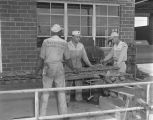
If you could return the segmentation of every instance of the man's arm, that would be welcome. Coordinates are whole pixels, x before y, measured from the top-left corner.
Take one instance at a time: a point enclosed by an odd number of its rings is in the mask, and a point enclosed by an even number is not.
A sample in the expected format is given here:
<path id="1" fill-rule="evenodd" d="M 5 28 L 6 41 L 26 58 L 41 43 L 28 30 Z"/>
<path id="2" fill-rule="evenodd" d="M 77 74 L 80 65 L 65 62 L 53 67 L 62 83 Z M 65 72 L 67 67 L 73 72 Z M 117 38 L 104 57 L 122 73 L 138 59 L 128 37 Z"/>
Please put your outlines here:
<path id="1" fill-rule="evenodd" d="M 89 60 L 86 52 L 84 46 L 83 47 L 82 52 L 83 50 L 82 57 L 83 60 L 90 68 L 92 65 Z"/>
<path id="2" fill-rule="evenodd" d="M 76 73 L 76 69 L 74 69 L 72 62 L 70 58 L 70 52 L 68 48 L 68 47 L 67 43 L 64 51 L 65 64 L 72 70 L 72 71 Z"/>
<path id="3" fill-rule="evenodd" d="M 103 61 L 105 62 L 112 58 L 114 53 L 114 48 L 112 48 L 108 55 L 105 57 Z"/>
<path id="4" fill-rule="evenodd" d="M 44 60 L 43 59 L 39 57 L 38 60 L 35 71 L 35 74 L 38 74 L 41 69 L 42 71 L 44 64 Z"/>
<path id="5" fill-rule="evenodd" d="M 117 62 L 117 64 L 118 66 L 121 62 L 125 61 L 124 58 L 125 60 L 125 56 L 127 56 L 127 52 L 128 46 L 125 44 L 122 48 L 121 53 Z"/>

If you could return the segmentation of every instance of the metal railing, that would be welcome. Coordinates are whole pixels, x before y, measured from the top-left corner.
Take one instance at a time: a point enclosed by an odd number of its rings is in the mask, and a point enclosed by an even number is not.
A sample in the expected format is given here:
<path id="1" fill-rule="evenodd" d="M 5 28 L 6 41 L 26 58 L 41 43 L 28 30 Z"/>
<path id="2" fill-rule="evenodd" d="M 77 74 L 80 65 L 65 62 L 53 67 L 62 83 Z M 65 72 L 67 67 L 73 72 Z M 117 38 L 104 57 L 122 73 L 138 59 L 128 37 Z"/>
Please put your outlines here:
<path id="1" fill-rule="evenodd" d="M 147 90 L 146 101 L 147 99 L 146 103 L 149 104 L 150 98 L 149 94 L 150 90 L 150 86 L 153 82 L 153 81 L 149 81 L 145 82 L 141 82 L 125 83 L 109 84 L 98 85 L 86 86 L 67 87 L 57 88 L 50 88 L 38 89 L 34 89 L 18 90 L 4 91 L 0 91 L 0 95 L 5 94 L 11 94 L 28 93 L 34 93 L 35 95 L 35 116 L 31 118 L 13 119 L 16 120 L 38 120 L 57 119 L 71 117 L 76 117 L 87 116 L 100 115 L 104 114 L 120 112 L 123 112 L 132 111 L 145 109 L 142 107 L 135 107 L 125 108 L 121 108 L 110 110 L 97 111 L 91 112 L 76 113 L 70 114 L 55 115 L 49 116 L 44 116 L 40 117 L 39 114 L 39 97 L 38 97 L 40 92 L 46 92 L 61 91 L 82 89 L 87 89 L 102 88 L 119 87 L 126 86 L 143 85 L 147 85 Z M 149 120 L 149 110 L 147 110 L 146 116 L 146 120 Z M 152 106 L 151 107 L 152 109 Z"/>

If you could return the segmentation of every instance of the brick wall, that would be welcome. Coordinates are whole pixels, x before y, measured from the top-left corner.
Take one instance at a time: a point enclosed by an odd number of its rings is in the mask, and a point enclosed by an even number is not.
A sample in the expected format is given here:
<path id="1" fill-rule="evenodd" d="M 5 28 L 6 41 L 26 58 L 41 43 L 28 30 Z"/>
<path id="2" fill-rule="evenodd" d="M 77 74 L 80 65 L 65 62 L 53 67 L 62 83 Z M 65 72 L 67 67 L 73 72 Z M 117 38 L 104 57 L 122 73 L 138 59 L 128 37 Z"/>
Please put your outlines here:
<path id="1" fill-rule="evenodd" d="M 1 30 L 2 49 L 3 71 L 17 71 L 28 70 L 32 70 L 35 65 L 36 60 L 37 56 L 36 52 L 37 26 L 36 28 L 37 21 L 36 8 L 36 4 L 35 0 L 0 0 L 0 19 L 2 27 Z M 67 2 L 71 1 L 72 2 L 79 2 L 100 3 L 116 3 L 121 5 L 120 10 L 121 10 L 120 33 L 121 39 L 128 42 L 132 42 L 134 39 L 134 0 L 61 0 L 59 1 Z M 58 1 L 59 0 L 54 0 L 54 1 Z"/>
<path id="2" fill-rule="evenodd" d="M 36 23 L 37 19 L 36 14 L 36 2 L 32 0 L 2 0 L 0 1 L 0 5 L 1 11 L 0 9 L 1 18 L 0 16 L 1 24 L 2 28 L 1 29 L 2 51 L 2 55 L 3 71 L 17 71 L 32 70 L 35 64 L 36 58 L 36 32 Z"/>
<path id="3" fill-rule="evenodd" d="M 120 36 L 122 40 L 127 42 L 130 43 L 128 42 L 133 42 L 134 40 L 134 22 L 135 10 L 135 6 L 134 4 L 135 0 L 118 0 L 121 7 L 120 6 L 121 11 L 121 15 L 119 16 L 121 16 L 120 21 Z"/>

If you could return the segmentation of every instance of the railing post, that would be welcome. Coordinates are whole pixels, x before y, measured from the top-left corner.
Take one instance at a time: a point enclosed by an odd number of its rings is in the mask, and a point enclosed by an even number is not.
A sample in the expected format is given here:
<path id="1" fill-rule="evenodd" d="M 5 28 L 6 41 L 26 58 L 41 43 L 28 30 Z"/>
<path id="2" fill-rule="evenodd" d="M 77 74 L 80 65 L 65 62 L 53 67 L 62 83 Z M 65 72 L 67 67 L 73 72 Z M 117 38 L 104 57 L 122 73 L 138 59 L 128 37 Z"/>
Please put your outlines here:
<path id="1" fill-rule="evenodd" d="M 147 91 L 146 102 L 149 106 L 150 98 L 150 86 L 151 86 L 149 82 L 147 85 Z M 150 120 L 149 119 L 150 110 L 146 110 L 146 120 Z"/>
<path id="2" fill-rule="evenodd" d="M 36 120 L 39 120 L 39 95 L 38 91 L 35 91 L 35 116 Z"/>

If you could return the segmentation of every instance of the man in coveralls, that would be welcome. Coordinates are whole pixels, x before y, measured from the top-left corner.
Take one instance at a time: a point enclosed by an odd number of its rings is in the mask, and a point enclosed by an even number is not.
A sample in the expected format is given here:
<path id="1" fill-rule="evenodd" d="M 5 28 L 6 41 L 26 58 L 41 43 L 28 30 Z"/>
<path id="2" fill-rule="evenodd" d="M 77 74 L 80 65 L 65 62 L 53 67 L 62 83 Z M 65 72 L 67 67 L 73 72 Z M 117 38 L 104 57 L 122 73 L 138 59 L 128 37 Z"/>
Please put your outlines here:
<path id="1" fill-rule="evenodd" d="M 112 49 L 108 55 L 102 60 L 101 59 L 101 63 L 105 62 L 113 57 L 114 61 L 114 66 L 120 67 L 119 68 L 119 72 L 125 73 L 126 71 L 126 65 L 125 61 L 127 60 L 127 53 L 128 45 L 124 42 L 119 39 L 119 34 L 116 32 L 112 32 L 111 37 L 113 39 L 114 45 Z"/>
<path id="2" fill-rule="evenodd" d="M 65 87 L 65 74 L 63 66 L 63 55 L 67 62 L 69 67 L 73 70 L 72 65 L 72 64 L 70 61 L 70 55 L 68 49 L 67 42 L 59 37 L 62 35 L 62 29 L 59 24 L 54 24 L 52 28 L 51 29 L 53 36 L 47 39 L 45 39 L 42 45 L 40 53 L 40 57 L 44 64 L 43 67 L 43 79 L 42 77 L 43 84 L 43 88 L 51 88 L 54 82 L 55 87 Z M 57 91 L 57 101 L 58 113 L 61 114 L 66 114 L 67 112 L 67 106 L 65 92 L 64 90 L 62 91 Z M 42 103 L 40 107 L 40 116 L 42 116 L 46 115 L 46 113 L 48 102 L 49 96 L 49 92 L 44 92 L 42 95 Z M 67 117 L 66 119 L 63 120 L 67 120 Z"/>
<path id="3" fill-rule="evenodd" d="M 83 68 L 82 67 L 82 59 L 90 68 L 92 65 L 89 60 L 86 53 L 84 46 L 81 42 L 80 44 L 80 31 L 72 31 L 72 37 L 71 41 L 68 42 L 68 46 L 70 53 L 70 59 L 72 60 L 72 64 L 74 68 L 79 69 Z M 82 89 L 78 90 L 76 90 L 75 93 L 75 100 L 77 101 L 81 101 L 82 99 Z M 75 85 L 78 86 L 82 86 L 82 81 L 75 81 Z M 70 98 L 70 95 L 68 95 L 69 99 L 68 97 L 67 99 L 69 103 Z M 67 86 L 72 86 L 72 85 L 73 84 L 69 82 L 70 83 L 68 84 L 72 84 L 70 85 Z"/>

